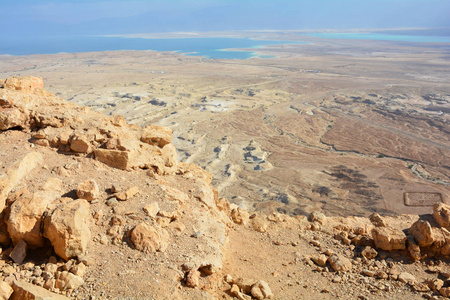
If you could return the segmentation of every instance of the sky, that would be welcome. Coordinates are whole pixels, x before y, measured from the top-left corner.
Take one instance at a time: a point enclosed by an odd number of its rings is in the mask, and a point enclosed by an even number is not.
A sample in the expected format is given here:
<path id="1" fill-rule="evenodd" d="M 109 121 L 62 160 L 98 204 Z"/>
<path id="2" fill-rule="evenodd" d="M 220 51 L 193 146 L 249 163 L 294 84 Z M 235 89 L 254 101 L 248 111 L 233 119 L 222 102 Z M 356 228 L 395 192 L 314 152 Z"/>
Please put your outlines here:
<path id="1" fill-rule="evenodd" d="M 0 0 L 0 5 L 2 12 L 0 20 L 1 34 L 13 35 L 104 34 L 115 34 L 182 31 L 248 30 L 319 29 L 387 28 L 436 27 L 450 27 L 450 0 L 164 0 L 90 0 Z"/>

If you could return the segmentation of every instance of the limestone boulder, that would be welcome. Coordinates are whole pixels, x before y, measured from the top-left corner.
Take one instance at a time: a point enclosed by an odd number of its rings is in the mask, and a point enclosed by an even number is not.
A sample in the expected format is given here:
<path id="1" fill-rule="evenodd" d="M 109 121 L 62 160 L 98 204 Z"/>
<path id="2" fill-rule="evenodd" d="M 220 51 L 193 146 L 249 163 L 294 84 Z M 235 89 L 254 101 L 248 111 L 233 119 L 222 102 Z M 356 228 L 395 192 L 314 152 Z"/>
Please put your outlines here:
<path id="1" fill-rule="evenodd" d="M 377 227 L 372 230 L 372 237 L 374 241 L 376 248 L 387 251 L 400 250 L 406 250 L 406 242 L 407 238 L 405 234 L 401 230 L 395 229 L 388 227 Z"/>
<path id="2" fill-rule="evenodd" d="M 449 230 L 450 228 L 450 206 L 446 204 L 442 203 L 438 203 L 434 205 L 433 210 L 433 217 L 434 219 L 440 226 Z"/>
<path id="3" fill-rule="evenodd" d="M 19 192 L 15 201 L 11 204 L 9 216 L 6 221 L 8 231 L 14 245 L 16 245 L 22 238 L 27 243 L 28 247 L 32 249 L 44 246 L 44 240 L 42 236 L 41 229 L 43 215 L 49 204 L 57 199 L 61 195 L 62 189 L 62 181 L 56 178 L 50 178 L 42 188 L 43 189 L 33 194 L 30 193 L 26 190 Z"/>
<path id="4" fill-rule="evenodd" d="M 84 254 L 91 237 L 91 233 L 89 228 L 90 216 L 89 204 L 86 200 L 82 199 L 72 201 L 61 204 L 54 210 L 50 216 L 45 219 L 44 228 L 44 236 L 50 240 L 56 254 L 66 260 Z"/>
<path id="5" fill-rule="evenodd" d="M 160 126 L 154 125 L 149 125 L 143 129 L 142 138 L 141 136 L 141 141 L 151 145 L 155 145 L 162 148 L 166 145 L 171 143 L 172 137 L 172 130 L 168 128 Z"/>
<path id="6" fill-rule="evenodd" d="M 21 78 L 17 77 L 13 77 L 6 79 L 3 85 L 3 88 L 8 89 L 26 91 L 32 92 L 36 90 L 43 89 L 44 85 L 43 80 L 41 77 L 37 77 L 30 76 Z"/>
<path id="7" fill-rule="evenodd" d="M 164 229 L 158 226 L 152 226 L 146 223 L 139 223 L 131 232 L 131 239 L 136 249 L 145 252 L 157 252 L 155 251 L 164 252 L 168 246 L 169 236 L 168 232 Z"/>
<path id="8" fill-rule="evenodd" d="M 434 237 L 432 228 L 428 221 L 418 220 L 412 225 L 408 231 L 408 234 L 412 235 L 417 243 L 420 247 L 427 247 L 432 245 L 434 241 Z"/>
<path id="9" fill-rule="evenodd" d="M 5 109 L 0 109 L 0 130 L 2 131 L 10 129 L 15 127 L 26 128 L 28 127 L 29 119 L 29 114 L 16 108 L 7 108 Z"/>
<path id="10" fill-rule="evenodd" d="M 95 149 L 94 152 L 95 159 L 105 164 L 114 168 L 125 170 L 131 170 L 131 163 L 130 161 L 131 157 L 131 153 L 126 151 L 115 150 L 101 149 Z"/>
<path id="11" fill-rule="evenodd" d="M 6 170 L 5 174 L 0 174 L 0 212 L 2 212 L 5 207 L 5 203 L 8 196 L 11 191 L 19 182 L 23 177 L 29 173 L 36 167 L 43 164 L 43 157 L 41 153 L 35 152 L 31 152 L 26 155 L 23 159 L 17 162 L 12 166 Z"/>

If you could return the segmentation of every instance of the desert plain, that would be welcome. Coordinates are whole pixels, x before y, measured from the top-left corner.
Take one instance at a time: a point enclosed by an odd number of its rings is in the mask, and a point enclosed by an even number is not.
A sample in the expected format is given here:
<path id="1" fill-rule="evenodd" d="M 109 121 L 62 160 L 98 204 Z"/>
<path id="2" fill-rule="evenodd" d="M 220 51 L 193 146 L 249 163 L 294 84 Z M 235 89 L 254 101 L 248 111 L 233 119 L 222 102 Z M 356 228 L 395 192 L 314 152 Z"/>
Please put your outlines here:
<path id="1" fill-rule="evenodd" d="M 278 212 L 294 215 L 307 215 L 313 211 L 320 210 L 331 216 L 367 216 L 374 212 L 386 215 L 431 213 L 433 203 L 450 201 L 450 47 L 446 44 L 430 44 L 360 40 L 336 40 L 307 37 L 296 32 L 248 31 L 239 32 L 206 33 L 198 36 L 244 37 L 259 39 L 301 41 L 307 44 L 279 44 L 251 50 L 273 58 L 229 59 L 215 59 L 170 52 L 140 51 L 122 51 L 48 54 L 24 56 L 0 56 L 0 78 L 31 75 L 43 77 L 47 90 L 66 100 L 109 115 L 123 115 L 128 123 L 144 126 L 154 124 L 169 127 L 173 132 L 173 141 L 180 161 L 198 164 L 213 175 L 213 185 L 218 189 L 221 196 L 249 211 Z"/>

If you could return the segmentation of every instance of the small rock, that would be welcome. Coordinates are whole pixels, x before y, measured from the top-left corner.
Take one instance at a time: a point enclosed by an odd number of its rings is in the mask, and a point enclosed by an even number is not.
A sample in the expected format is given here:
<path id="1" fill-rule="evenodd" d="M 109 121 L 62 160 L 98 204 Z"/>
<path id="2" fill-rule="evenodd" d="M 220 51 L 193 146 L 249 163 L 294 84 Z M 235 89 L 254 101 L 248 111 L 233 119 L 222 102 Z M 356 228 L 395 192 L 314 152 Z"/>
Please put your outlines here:
<path id="1" fill-rule="evenodd" d="M 383 271 L 378 271 L 375 273 L 375 277 L 379 279 L 388 279 L 388 277 L 389 277 L 387 273 Z"/>
<path id="2" fill-rule="evenodd" d="M 151 202 L 153 203 L 144 206 L 143 209 L 144 211 L 147 215 L 148 216 L 154 219 L 160 210 L 159 206 L 157 202 Z"/>
<path id="3" fill-rule="evenodd" d="M 267 231 L 269 224 L 267 220 L 259 216 L 254 216 L 256 217 L 252 218 L 251 224 L 254 230 L 258 232 L 264 233 Z"/>
<path id="4" fill-rule="evenodd" d="M 68 272 L 69 271 L 62 271 L 58 279 L 63 281 L 63 285 L 62 289 L 65 290 L 74 290 L 78 288 L 82 285 L 84 284 L 84 280 L 81 277 Z"/>
<path id="5" fill-rule="evenodd" d="M 49 263 L 47 264 L 46 264 L 44 268 L 44 272 L 47 272 L 51 274 L 55 274 L 58 268 L 58 265 L 57 264 Z"/>
<path id="6" fill-rule="evenodd" d="M 194 288 L 199 286 L 199 281 L 201 273 L 196 269 L 191 269 L 188 273 L 186 279 L 186 284 L 189 288 L 190 287 Z"/>
<path id="7" fill-rule="evenodd" d="M 439 291 L 444 285 L 444 281 L 440 279 L 436 279 L 432 280 L 428 280 L 427 283 L 428 287 L 433 290 L 435 291 Z"/>
<path id="8" fill-rule="evenodd" d="M 105 245 L 107 245 L 109 241 L 108 240 L 107 236 L 103 235 L 100 239 L 100 244 Z"/>
<path id="9" fill-rule="evenodd" d="M 326 255 L 322 254 L 323 255 L 319 255 L 311 257 L 311 258 L 314 262 L 315 263 L 319 266 L 323 267 L 325 266 L 328 259 L 328 257 Z"/>
<path id="10" fill-rule="evenodd" d="M 138 250 L 146 252 L 153 252 L 157 251 L 164 252 L 168 246 L 169 234 L 165 229 L 155 226 L 151 226 L 145 223 L 141 223 L 134 228 L 131 233 L 131 240 L 135 246 Z"/>
<path id="11" fill-rule="evenodd" d="M 334 254 L 334 251 L 330 249 L 327 249 L 324 253 L 325 255 L 330 256 Z"/>
<path id="12" fill-rule="evenodd" d="M 1 281 L 0 284 L 0 299 L 9 299 L 14 290 L 13 289 L 9 284 L 3 281 Z"/>
<path id="13" fill-rule="evenodd" d="M 322 246 L 321 245 L 320 242 L 316 240 L 312 240 L 310 243 L 315 246 L 318 247 Z"/>
<path id="14" fill-rule="evenodd" d="M 366 246 L 362 252 L 361 253 L 362 256 L 369 260 L 375 258 L 378 254 L 378 252 L 376 250 L 369 246 Z"/>
<path id="15" fill-rule="evenodd" d="M 272 299 L 274 296 L 268 284 L 264 281 L 260 280 L 252 286 L 251 291 L 251 295 L 255 298 L 259 300 L 266 299 Z"/>
<path id="16" fill-rule="evenodd" d="M 14 262 L 18 264 L 22 264 L 27 254 L 27 243 L 22 239 L 16 244 L 13 250 L 9 255 Z"/>
<path id="17" fill-rule="evenodd" d="M 373 214 L 369 216 L 369 220 L 371 221 L 374 226 L 379 227 L 385 227 L 387 226 L 383 218 L 377 213 L 373 213 Z"/>
<path id="18" fill-rule="evenodd" d="M 312 211 L 314 212 L 311 212 L 308 218 L 309 221 L 312 222 L 316 222 L 322 225 L 325 225 L 327 219 L 325 215 L 321 212 L 317 211 Z"/>
<path id="19" fill-rule="evenodd" d="M 375 273 L 375 271 L 370 270 L 366 269 L 363 269 L 362 274 L 369 277 L 374 277 Z"/>
<path id="20" fill-rule="evenodd" d="M 41 276 L 43 272 L 41 268 L 36 268 L 35 270 L 34 268 L 33 275 L 34 276 L 39 277 Z"/>
<path id="21" fill-rule="evenodd" d="M 67 297 L 53 293 L 41 287 L 22 281 L 14 281 L 13 287 L 14 293 L 13 299 L 41 299 L 62 300 L 70 300 Z"/>
<path id="22" fill-rule="evenodd" d="M 352 268 L 352 264 L 350 260 L 341 255 L 335 254 L 334 254 L 328 258 L 328 260 L 332 268 L 336 271 L 346 272 L 351 270 Z"/>
<path id="23" fill-rule="evenodd" d="M 73 136 L 72 137 L 70 141 L 70 149 L 75 152 L 82 153 L 87 153 L 91 151 L 90 143 L 87 137 L 81 134 L 77 134 Z"/>
<path id="24" fill-rule="evenodd" d="M 137 186 L 133 186 L 125 192 L 121 192 L 116 194 L 115 195 L 116 198 L 121 201 L 125 201 L 130 199 L 140 192 L 139 188 Z"/>
<path id="25" fill-rule="evenodd" d="M 446 297 L 450 297 L 450 287 L 444 287 L 439 290 L 439 291 L 442 296 Z"/>
<path id="26" fill-rule="evenodd" d="M 231 214 L 232 220 L 237 224 L 241 224 L 243 225 L 247 224 L 248 220 L 249 220 L 249 216 L 248 212 L 238 207 L 239 208 L 236 208 L 232 209 Z"/>
<path id="27" fill-rule="evenodd" d="M 399 273 L 398 280 L 404 283 L 408 283 L 408 284 L 412 285 L 416 283 L 416 281 L 415 277 L 411 274 L 406 272 Z"/>
<path id="28" fill-rule="evenodd" d="M 90 201 L 97 199 L 100 195 L 99 188 L 95 180 L 91 179 L 81 183 L 77 185 L 77 194 L 78 198 L 83 199 Z"/>
<path id="29" fill-rule="evenodd" d="M 427 284 L 422 282 L 423 283 L 417 283 L 412 286 L 415 291 L 420 292 L 426 292 L 430 291 L 430 289 Z"/>
<path id="30" fill-rule="evenodd" d="M 52 264 L 56 264 L 58 261 L 56 257 L 54 256 L 50 256 L 48 262 L 48 263 Z"/>
<path id="31" fill-rule="evenodd" d="M 117 199 L 115 198 L 111 198 L 107 200 L 106 204 L 111 207 L 112 206 L 117 205 L 118 203 Z"/>

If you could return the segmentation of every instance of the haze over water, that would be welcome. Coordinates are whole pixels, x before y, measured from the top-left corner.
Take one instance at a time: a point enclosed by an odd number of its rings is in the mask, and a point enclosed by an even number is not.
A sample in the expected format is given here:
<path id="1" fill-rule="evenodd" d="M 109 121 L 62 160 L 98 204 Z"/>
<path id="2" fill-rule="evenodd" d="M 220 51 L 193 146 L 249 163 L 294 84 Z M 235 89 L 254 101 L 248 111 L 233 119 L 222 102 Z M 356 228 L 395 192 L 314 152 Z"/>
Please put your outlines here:
<path id="1" fill-rule="evenodd" d="M 90 36 L 39 36 L 37 37 L 27 37 L 23 38 L 17 37 L 5 39 L 5 43 L 0 44 L 0 54 L 17 55 L 42 54 L 51 54 L 65 52 L 69 53 L 103 51 L 128 50 L 174 51 L 184 53 L 188 55 L 203 56 L 209 58 L 234 59 L 245 59 L 253 57 L 260 57 L 253 51 L 240 51 L 232 50 L 228 51 L 225 49 L 248 48 L 254 48 L 277 44 L 294 43 L 300 43 L 287 41 L 254 40 L 245 38 L 184 38 L 162 39 L 134 38 Z"/>

